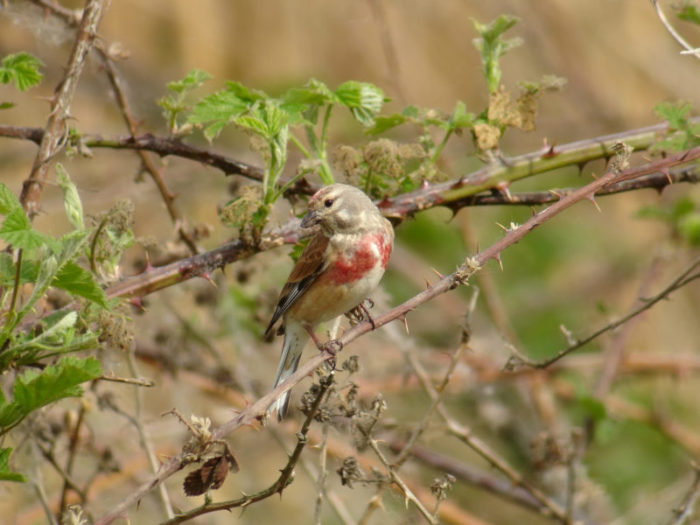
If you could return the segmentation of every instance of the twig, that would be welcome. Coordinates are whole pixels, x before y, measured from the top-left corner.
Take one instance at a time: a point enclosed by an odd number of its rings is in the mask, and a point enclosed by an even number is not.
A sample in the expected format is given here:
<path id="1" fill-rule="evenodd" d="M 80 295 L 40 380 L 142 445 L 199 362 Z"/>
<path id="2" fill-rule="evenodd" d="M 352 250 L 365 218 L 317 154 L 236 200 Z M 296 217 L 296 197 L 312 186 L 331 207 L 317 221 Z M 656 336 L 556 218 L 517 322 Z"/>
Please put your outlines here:
<path id="1" fill-rule="evenodd" d="M 67 507 L 67 497 L 69 488 L 75 490 L 75 483 L 69 482 L 69 478 L 72 474 L 75 459 L 78 447 L 80 432 L 84 420 L 85 412 L 85 404 L 81 402 L 77 420 L 74 427 L 70 431 L 68 453 L 68 457 L 66 462 L 64 482 L 61 494 L 59 509 L 61 513 L 65 511 Z M 81 495 L 81 499 L 84 503 L 84 493 L 81 491 L 76 492 Z"/>
<path id="2" fill-rule="evenodd" d="M 622 325 L 653 306 L 657 303 L 666 298 L 670 294 L 696 279 L 700 278 L 700 273 L 693 274 L 696 268 L 700 267 L 700 257 L 698 257 L 668 285 L 656 295 L 647 299 L 643 299 L 643 303 L 638 307 L 634 309 L 624 316 L 610 323 L 582 339 L 557 352 L 552 358 L 538 362 L 526 360 L 521 356 L 511 358 L 510 362 L 505 366 L 510 367 L 522 364 L 536 368 L 545 368 L 584 346 L 604 333 L 613 330 Z"/>
<path id="3" fill-rule="evenodd" d="M 206 502 L 202 505 L 184 513 L 176 515 L 160 525 L 172 525 L 190 520 L 195 517 L 212 512 L 240 507 L 243 508 L 253 503 L 267 498 L 283 491 L 293 480 L 293 472 L 303 450 L 308 442 L 308 433 L 312 422 L 320 405 L 333 382 L 332 374 L 320 380 L 318 393 L 300 430 L 297 434 L 297 443 L 286 464 L 277 480 L 267 488 L 253 495 L 245 495 L 241 498 L 214 503 Z M 100 519 L 97 523 L 110 523 L 105 518 Z"/>
<path id="4" fill-rule="evenodd" d="M 594 391 L 594 396 L 598 399 L 605 397 L 613 383 L 615 377 L 618 373 L 624 354 L 625 347 L 628 339 L 636 322 L 640 320 L 642 316 L 637 316 L 625 324 L 623 329 L 616 333 L 611 343 L 604 353 L 604 364 L 599 375 Z M 656 257 L 653 261 L 647 273 L 640 286 L 635 303 L 644 305 L 647 296 L 649 292 L 648 289 L 652 282 L 656 277 L 659 271 L 661 262 L 660 258 Z"/>
<path id="5" fill-rule="evenodd" d="M 501 240 L 468 260 L 453 273 L 441 279 L 435 284 L 400 305 L 373 319 L 373 323 L 362 321 L 344 333 L 337 341 L 344 347 L 364 334 L 391 321 L 402 318 L 412 310 L 440 295 L 456 288 L 463 283 L 488 260 L 497 258 L 502 250 L 519 241 L 530 231 L 582 199 L 589 198 L 597 191 L 620 178 L 631 179 L 690 161 L 700 156 L 700 147 L 692 149 L 640 167 L 626 170 L 619 173 L 609 172 L 554 204 L 534 215 L 521 226 L 509 230 Z M 234 418 L 215 429 L 212 434 L 215 439 L 220 439 L 243 425 L 249 424 L 262 416 L 269 405 L 283 393 L 289 390 L 324 362 L 333 357 L 325 353 L 320 353 L 303 363 L 295 373 L 265 396 L 259 399 L 240 413 Z M 154 478 L 138 487 L 111 511 L 96 523 L 103 525 L 110 523 L 144 495 L 180 469 L 180 458 L 176 457 L 163 464 Z M 463 427 L 455 427 L 452 429 L 458 436 Z M 515 473 L 515 479 L 522 484 L 522 479 Z M 464 438 L 469 441 L 468 432 Z M 508 469 L 511 475 L 515 472 Z"/>
<path id="6" fill-rule="evenodd" d="M 155 452 L 154 447 L 148 434 L 141 421 L 142 405 L 142 390 L 138 388 L 134 390 L 135 405 L 135 412 L 134 416 L 129 418 L 137 430 L 141 444 L 145 452 L 153 472 L 157 474 L 159 467 L 159 462 Z M 158 487 L 158 491 L 163 508 L 168 518 L 172 518 L 175 515 L 170 497 L 164 484 L 162 484 Z M 139 375 L 134 356 L 135 351 L 133 344 L 127 353 L 127 361 L 130 373 L 135 376 Z"/>
<path id="7" fill-rule="evenodd" d="M 700 51 L 688 43 L 675 29 L 667 19 L 657 0 L 650 0 L 662 24 L 673 38 L 683 47 L 687 54 L 693 55 L 696 58 L 700 59 Z"/>
<path id="8" fill-rule="evenodd" d="M 367 443 L 377 456 L 388 472 L 391 480 L 394 483 L 400 488 L 403 493 L 406 500 L 412 502 L 424 517 L 428 523 L 434 524 L 438 523 L 433 517 L 431 512 L 424 506 L 411 490 L 398 475 L 395 469 L 379 448 L 375 439 L 371 438 L 370 436 L 366 436 L 368 439 Z"/>
<path id="9" fill-rule="evenodd" d="M 316 495 L 314 509 L 314 525 L 321 525 L 322 523 L 321 516 L 322 518 L 323 503 L 325 495 L 325 484 L 328 476 L 327 461 L 328 423 L 324 423 L 322 427 L 322 436 L 320 445 L 319 471 L 316 482 Z"/>
<path id="10" fill-rule="evenodd" d="M 28 215 L 31 219 L 38 213 L 39 201 L 42 192 L 43 186 L 48 174 L 49 162 L 65 145 L 65 137 L 67 133 L 66 121 L 70 116 L 70 106 L 89 51 L 92 46 L 104 8 L 104 0 L 87 0 L 77 32 L 73 48 L 66 69 L 66 74 L 57 87 L 52 100 L 50 112 L 41 142 L 29 176 L 23 183 L 20 201 Z"/>
<path id="11" fill-rule="evenodd" d="M 668 525 L 683 525 L 693 512 L 696 501 L 700 492 L 700 469 L 697 465 L 693 464 L 694 474 L 694 478 L 690 488 L 677 508 L 673 509 L 673 517 L 669 520 Z"/>

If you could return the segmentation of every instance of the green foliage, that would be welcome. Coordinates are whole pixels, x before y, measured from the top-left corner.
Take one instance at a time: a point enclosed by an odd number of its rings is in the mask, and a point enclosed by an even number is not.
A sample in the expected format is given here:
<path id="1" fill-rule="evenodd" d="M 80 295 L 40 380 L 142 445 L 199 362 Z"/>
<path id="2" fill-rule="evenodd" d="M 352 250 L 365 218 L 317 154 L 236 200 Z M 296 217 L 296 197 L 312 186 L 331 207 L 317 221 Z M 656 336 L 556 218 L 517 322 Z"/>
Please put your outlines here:
<path id="1" fill-rule="evenodd" d="M 13 387 L 13 399 L 8 402 L 0 392 L 0 434 L 7 432 L 34 410 L 65 397 L 80 395 L 81 391 L 77 385 L 101 375 L 99 364 L 94 358 L 82 359 L 72 356 L 64 356 L 55 364 L 46 365 L 45 361 L 59 355 L 95 348 L 98 344 L 97 335 L 87 327 L 88 318 L 74 310 L 60 310 L 20 328 L 20 323 L 32 313 L 39 301 L 44 299 L 49 288 L 62 289 L 75 299 L 80 298 L 102 309 L 107 306 L 105 293 L 95 280 L 93 275 L 78 263 L 85 252 L 91 232 L 85 229 L 81 202 L 76 188 L 61 165 L 56 168 L 58 183 L 64 194 L 64 205 L 68 218 L 75 229 L 57 238 L 50 237 L 33 229 L 18 200 L 5 184 L 0 183 L 0 215 L 4 216 L 0 232 L 0 238 L 11 246 L 13 251 L 0 254 L 0 283 L 9 291 L 0 297 L 0 308 L 4 313 L 3 322 L 0 328 L 0 374 L 11 368 L 33 367 L 16 378 Z M 21 479 L 7 469 L 7 456 L 0 457 L 0 479 Z M 31 292 L 20 299 L 17 289 L 26 284 L 32 284 Z"/>
<path id="2" fill-rule="evenodd" d="M 507 39 L 503 38 L 504 33 L 518 23 L 519 18 L 507 15 L 501 15 L 488 24 L 483 24 L 474 19 L 471 19 L 475 29 L 479 35 L 473 42 L 475 46 L 480 53 L 481 57 L 483 72 L 490 93 L 495 93 L 500 86 L 502 73 L 499 62 L 500 58 L 510 50 L 521 45 L 523 41 L 519 38 Z"/>
<path id="3" fill-rule="evenodd" d="M 163 115 L 166 120 L 170 132 L 175 135 L 179 135 L 187 132 L 189 129 L 178 121 L 178 117 L 185 112 L 190 110 L 190 106 L 186 102 L 188 95 L 194 90 L 203 85 L 203 83 L 211 78 L 210 74 L 198 69 L 192 69 L 182 80 L 169 82 L 166 87 L 171 93 L 158 100 L 157 103 L 163 110 Z"/>
<path id="4" fill-rule="evenodd" d="M 690 22 L 695 24 L 700 25 L 700 11 L 697 6 L 690 2 L 686 2 L 682 5 L 681 5 L 677 15 L 679 19 Z"/>
<path id="5" fill-rule="evenodd" d="M 6 84 L 12 82 L 18 90 L 23 91 L 38 84 L 44 76 L 39 71 L 39 67 L 44 64 L 36 57 L 24 52 L 14 54 L 8 55 L 1 60 L 0 65 L 0 83 Z"/>
<path id="6" fill-rule="evenodd" d="M 93 357 L 83 359 L 72 356 L 65 356 L 54 365 L 47 366 L 40 372 L 34 369 L 27 370 L 14 381 L 12 400 L 0 399 L 0 435 L 4 434 L 12 428 L 33 411 L 51 403 L 67 397 L 76 397 L 82 394 L 81 384 L 100 376 L 102 372 L 99 362 Z"/>
<path id="7" fill-rule="evenodd" d="M 669 102 L 663 102 L 655 106 L 654 110 L 656 114 L 668 122 L 669 130 L 668 134 L 653 147 L 651 151 L 682 151 L 700 145 L 700 124 L 691 122 L 689 116 L 692 110 L 692 106 L 688 103 L 682 102 L 674 104 Z"/>
<path id="8" fill-rule="evenodd" d="M 695 247 L 700 246 L 700 206 L 689 197 L 683 196 L 673 202 L 666 205 L 651 205 L 641 208 L 638 213 L 639 218 L 653 219 L 666 223 L 671 229 L 673 237 L 677 238 L 690 245 Z"/>
<path id="9" fill-rule="evenodd" d="M 134 220 L 134 204 L 126 199 L 115 202 L 111 209 L 95 218 L 96 227 L 90 245 L 90 252 L 89 256 L 92 272 L 107 281 L 111 281 L 119 277 L 119 266 L 124 252 L 134 244 L 135 240 L 132 229 Z"/>
<path id="10" fill-rule="evenodd" d="M 10 471 L 9 460 L 12 449 L 10 448 L 0 448 L 0 481 L 24 482 L 27 480 L 26 476 L 16 472 Z"/>

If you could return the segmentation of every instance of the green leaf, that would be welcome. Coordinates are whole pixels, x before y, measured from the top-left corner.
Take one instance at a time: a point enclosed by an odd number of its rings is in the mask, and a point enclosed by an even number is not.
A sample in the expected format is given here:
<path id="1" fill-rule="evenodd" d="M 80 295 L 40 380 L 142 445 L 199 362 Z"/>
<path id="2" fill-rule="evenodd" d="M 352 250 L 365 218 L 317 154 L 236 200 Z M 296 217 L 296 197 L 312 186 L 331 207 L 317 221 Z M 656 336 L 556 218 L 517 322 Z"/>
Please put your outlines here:
<path id="1" fill-rule="evenodd" d="M 385 98 L 382 90 L 372 84 L 353 81 L 349 81 L 342 84 L 336 89 L 334 93 L 339 103 L 349 108 L 355 118 L 362 124 L 368 127 L 374 125 L 374 118 L 380 112 L 385 101 Z"/>
<path id="2" fill-rule="evenodd" d="M 282 98 L 282 104 L 324 105 L 335 101 L 335 97 L 332 91 L 328 88 L 326 84 L 315 79 L 311 79 L 302 88 L 292 88 L 285 93 Z"/>
<path id="3" fill-rule="evenodd" d="M 264 92 L 249 89 L 237 82 L 228 82 L 225 89 L 206 97 L 196 104 L 188 120 L 192 124 L 211 123 L 205 129 L 205 135 L 208 140 L 215 138 L 224 126 L 237 117 L 247 112 L 258 101 L 269 98 Z"/>
<path id="4" fill-rule="evenodd" d="M 472 18 L 472 22 L 477 32 L 480 36 L 472 41 L 481 55 L 482 67 L 489 91 L 492 93 L 496 92 L 500 84 L 502 74 L 499 63 L 499 59 L 512 48 L 519 46 L 522 42 L 520 38 L 510 39 L 502 39 L 503 33 L 515 25 L 520 20 L 515 16 L 501 15 L 490 23 L 485 25 Z"/>
<path id="5" fill-rule="evenodd" d="M 466 111 L 466 105 L 462 101 L 458 101 L 454 109 L 450 118 L 450 127 L 453 129 L 457 129 L 469 127 L 473 126 L 474 118 L 474 114 L 470 113 Z"/>
<path id="6" fill-rule="evenodd" d="M 13 82 L 18 90 L 23 91 L 39 83 L 44 76 L 38 70 L 39 66 L 43 65 L 41 61 L 28 53 L 21 52 L 4 57 L 0 66 L 0 83 L 6 83 Z"/>
<path id="7" fill-rule="evenodd" d="M 35 285 L 31 295 L 28 300 L 24 304 L 20 313 L 20 318 L 24 316 L 43 295 L 54 280 L 63 267 L 65 265 L 76 257 L 88 238 L 88 232 L 83 230 L 76 230 L 63 236 L 60 240 L 60 244 L 53 250 L 53 254 L 42 258 L 40 264 Z"/>
<path id="8" fill-rule="evenodd" d="M 392 114 L 394 115 L 383 116 L 379 116 L 374 119 L 374 125 L 366 131 L 367 134 L 376 135 L 383 133 L 393 128 L 402 124 L 408 120 L 406 116 L 402 114 Z"/>
<path id="9" fill-rule="evenodd" d="M 697 6 L 691 4 L 683 5 L 677 15 L 679 19 L 700 25 L 700 11 Z"/>
<path id="10" fill-rule="evenodd" d="M 20 248 L 30 252 L 46 245 L 53 245 L 50 238 L 31 228 L 31 225 L 23 209 L 20 207 L 12 210 L 7 214 L 0 229 L 0 238 L 4 240 L 9 244 L 16 248 Z"/>
<path id="11" fill-rule="evenodd" d="M 0 286 L 10 286 L 14 284 L 16 268 L 12 255 L 6 252 L 2 252 L 0 255 Z M 38 268 L 38 262 L 24 258 L 22 260 L 22 266 L 20 270 L 20 283 L 34 283 L 36 280 Z"/>
<path id="12" fill-rule="evenodd" d="M 9 460 L 12 450 L 11 448 L 0 448 L 0 481 L 25 482 L 28 480 L 24 475 L 10 470 Z"/>
<path id="13" fill-rule="evenodd" d="M 64 200 L 64 206 L 68 219 L 74 228 L 80 230 L 84 229 L 84 221 L 82 204 L 76 187 L 70 179 L 68 174 L 61 164 L 57 164 L 56 167 L 58 184 L 63 192 Z"/>
<path id="14" fill-rule="evenodd" d="M 669 126 L 672 130 L 677 130 L 683 128 L 687 122 L 687 117 L 691 109 L 691 105 L 688 103 L 682 103 L 676 104 L 669 102 L 661 102 L 654 107 L 654 112 L 660 117 L 668 122 Z"/>
<path id="15" fill-rule="evenodd" d="M 15 103 L 11 102 L 0 102 L 0 110 L 9 109 L 15 106 Z"/>
<path id="16" fill-rule="evenodd" d="M 8 215 L 12 211 L 16 209 L 23 209 L 17 197 L 4 183 L 0 183 L 0 214 L 4 215 Z"/>
<path id="17" fill-rule="evenodd" d="M 78 358 L 74 356 L 65 356 L 57 364 L 48 366 L 40 372 L 32 369 L 27 371 L 16 379 L 13 389 L 13 399 L 12 404 L 17 404 L 24 416 L 43 406 L 67 397 L 76 397 L 82 394 L 81 384 L 98 377 L 102 374 L 101 365 L 94 357 Z"/>
<path id="18" fill-rule="evenodd" d="M 80 296 L 105 308 L 107 307 L 107 302 L 105 294 L 103 290 L 96 282 L 92 274 L 72 261 L 65 264 L 57 274 L 51 284 L 53 286 L 64 290 L 75 296 Z"/>
<path id="19" fill-rule="evenodd" d="M 182 80 L 172 81 L 167 84 L 167 88 L 175 93 L 182 94 L 186 93 L 201 86 L 206 81 L 212 78 L 210 74 L 200 69 L 193 69 L 187 73 L 187 74 Z"/>

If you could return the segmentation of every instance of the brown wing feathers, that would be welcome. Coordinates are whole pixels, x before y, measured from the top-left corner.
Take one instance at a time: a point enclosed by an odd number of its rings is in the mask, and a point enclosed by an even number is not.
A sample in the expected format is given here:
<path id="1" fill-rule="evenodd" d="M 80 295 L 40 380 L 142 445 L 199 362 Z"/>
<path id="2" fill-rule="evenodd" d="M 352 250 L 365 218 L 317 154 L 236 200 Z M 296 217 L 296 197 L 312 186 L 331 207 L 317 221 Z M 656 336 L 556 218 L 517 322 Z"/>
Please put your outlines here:
<path id="1" fill-rule="evenodd" d="M 330 239 L 321 233 L 317 233 L 302 252 L 290 274 L 287 282 L 281 291 L 279 299 L 271 320 L 266 330 L 266 336 L 275 324 L 303 294 L 313 283 L 324 269 L 326 260 L 324 255 Z"/>

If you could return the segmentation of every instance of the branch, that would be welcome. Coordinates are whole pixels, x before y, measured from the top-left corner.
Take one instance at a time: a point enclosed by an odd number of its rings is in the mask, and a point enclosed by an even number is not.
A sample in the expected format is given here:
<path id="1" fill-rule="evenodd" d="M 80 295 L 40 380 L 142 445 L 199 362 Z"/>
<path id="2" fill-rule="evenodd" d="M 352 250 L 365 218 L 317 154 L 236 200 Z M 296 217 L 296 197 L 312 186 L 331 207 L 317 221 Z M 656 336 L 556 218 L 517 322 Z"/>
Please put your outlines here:
<path id="1" fill-rule="evenodd" d="M 213 503 L 206 501 L 200 506 L 178 515 L 162 523 L 162 525 L 172 525 L 188 521 L 195 517 L 212 512 L 240 507 L 244 508 L 253 503 L 267 498 L 283 491 L 293 481 L 294 469 L 301 456 L 303 450 L 308 442 L 308 435 L 311 424 L 328 390 L 333 383 L 333 378 L 331 374 L 322 379 L 319 384 L 319 390 L 315 399 L 300 430 L 297 434 L 297 443 L 286 465 L 281 471 L 277 480 L 267 488 L 253 495 L 246 495 L 237 499 Z"/>
<path id="2" fill-rule="evenodd" d="M 506 368 L 514 368 L 521 364 L 539 369 L 547 367 L 573 352 L 579 349 L 595 339 L 604 333 L 615 329 L 647 310 L 657 303 L 666 298 L 670 294 L 696 279 L 700 278 L 700 272 L 692 274 L 700 265 L 700 257 L 698 257 L 668 285 L 656 295 L 650 298 L 641 299 L 642 304 L 624 316 L 610 323 L 582 339 L 577 341 L 555 354 L 552 358 L 539 362 L 530 361 L 522 356 L 512 356 L 506 366 Z"/>
<path id="3" fill-rule="evenodd" d="M 64 147 L 67 130 L 66 122 L 70 115 L 70 106 L 88 53 L 93 44 L 104 7 L 104 0 L 87 0 L 85 6 L 72 51 L 66 69 L 66 74 L 57 87 L 52 100 L 50 114 L 29 176 L 23 184 L 20 200 L 28 216 L 32 219 L 38 212 L 38 208 L 43 186 L 48 174 L 48 162 Z"/>
<path id="4" fill-rule="evenodd" d="M 700 51 L 689 44 L 675 29 L 670 23 L 659 5 L 657 0 L 651 0 L 651 1 L 656 13 L 662 24 L 673 38 L 683 47 L 685 52 L 681 54 L 688 54 L 692 55 L 696 58 L 700 59 Z"/>

